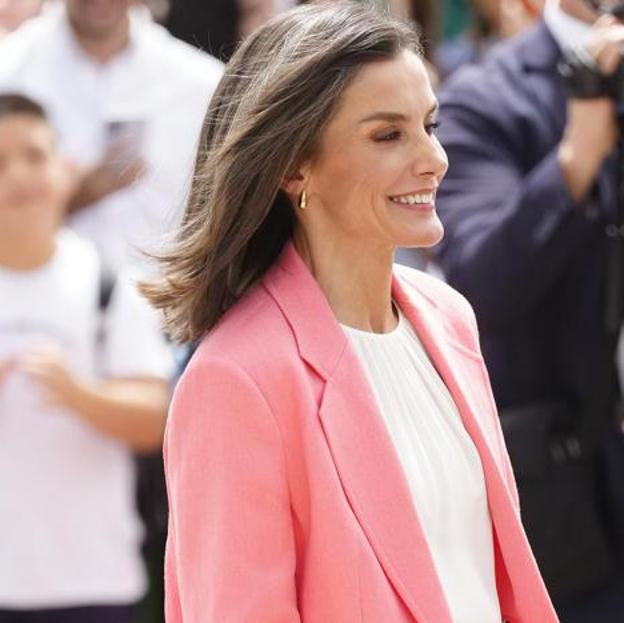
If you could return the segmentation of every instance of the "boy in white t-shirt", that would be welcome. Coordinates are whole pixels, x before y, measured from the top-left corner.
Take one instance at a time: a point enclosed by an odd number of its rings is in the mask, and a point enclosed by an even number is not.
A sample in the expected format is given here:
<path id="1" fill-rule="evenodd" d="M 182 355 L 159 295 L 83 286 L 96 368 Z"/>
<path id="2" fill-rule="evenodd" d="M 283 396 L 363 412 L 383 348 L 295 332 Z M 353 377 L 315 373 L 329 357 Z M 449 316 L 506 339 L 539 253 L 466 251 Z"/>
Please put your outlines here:
<path id="1" fill-rule="evenodd" d="M 149 451 L 160 447 L 168 400 L 167 378 L 172 369 L 169 351 L 160 334 L 154 313 L 126 281 L 115 287 L 106 314 L 104 336 L 98 349 L 101 277 L 98 256 L 89 242 L 60 227 L 71 185 L 71 174 L 56 149 L 54 134 L 39 104 L 19 95 L 0 95 L 0 623 L 128 623 L 147 586 L 140 553 L 142 527 L 135 508 L 135 475 L 132 451 Z"/>

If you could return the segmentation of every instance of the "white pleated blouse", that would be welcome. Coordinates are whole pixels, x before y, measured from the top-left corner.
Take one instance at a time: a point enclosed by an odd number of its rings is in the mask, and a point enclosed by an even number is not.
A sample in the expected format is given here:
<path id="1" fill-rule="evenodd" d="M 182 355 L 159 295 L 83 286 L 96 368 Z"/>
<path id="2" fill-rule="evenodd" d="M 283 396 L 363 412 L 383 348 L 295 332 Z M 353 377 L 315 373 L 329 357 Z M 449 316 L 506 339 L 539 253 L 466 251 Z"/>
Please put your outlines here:
<path id="1" fill-rule="evenodd" d="M 391 333 L 377 334 L 341 325 L 361 363 L 371 385 L 380 411 L 406 477 L 412 496 L 435 566 L 455 623 L 501 623 L 501 615 L 496 587 L 492 528 L 487 501 L 484 477 L 479 455 L 464 426 L 450 393 L 434 367 L 409 321 L 399 312 L 398 326 Z"/>

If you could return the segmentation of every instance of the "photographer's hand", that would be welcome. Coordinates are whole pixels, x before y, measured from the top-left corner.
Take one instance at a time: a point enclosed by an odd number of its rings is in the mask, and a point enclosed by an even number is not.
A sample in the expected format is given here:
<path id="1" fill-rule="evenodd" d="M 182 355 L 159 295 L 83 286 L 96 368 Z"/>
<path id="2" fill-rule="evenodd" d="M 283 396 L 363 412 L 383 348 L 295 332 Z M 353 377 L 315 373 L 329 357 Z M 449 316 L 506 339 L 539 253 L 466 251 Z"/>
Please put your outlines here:
<path id="1" fill-rule="evenodd" d="M 580 203 L 585 197 L 594 183 L 604 160 L 616 145 L 619 136 L 614 101 L 608 97 L 594 99 L 571 99 L 568 103 L 568 114 L 566 126 L 558 154 L 563 176 L 573 199 Z M 622 60 L 621 50 L 624 43 L 624 26 L 612 16 L 602 16 L 594 25 L 584 48 L 595 61 L 603 74 L 610 75 L 615 71 Z"/>

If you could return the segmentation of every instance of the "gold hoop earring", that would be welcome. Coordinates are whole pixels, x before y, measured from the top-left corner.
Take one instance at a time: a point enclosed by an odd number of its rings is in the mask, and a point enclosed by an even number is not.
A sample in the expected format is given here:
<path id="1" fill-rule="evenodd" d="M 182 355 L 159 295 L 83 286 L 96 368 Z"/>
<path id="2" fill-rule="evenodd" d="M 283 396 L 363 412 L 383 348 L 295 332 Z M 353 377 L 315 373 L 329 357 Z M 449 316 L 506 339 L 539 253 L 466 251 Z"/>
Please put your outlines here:
<path id="1" fill-rule="evenodd" d="M 307 209 L 308 201 L 307 194 L 305 190 L 303 190 L 300 195 L 299 200 L 298 207 L 303 210 Z"/>

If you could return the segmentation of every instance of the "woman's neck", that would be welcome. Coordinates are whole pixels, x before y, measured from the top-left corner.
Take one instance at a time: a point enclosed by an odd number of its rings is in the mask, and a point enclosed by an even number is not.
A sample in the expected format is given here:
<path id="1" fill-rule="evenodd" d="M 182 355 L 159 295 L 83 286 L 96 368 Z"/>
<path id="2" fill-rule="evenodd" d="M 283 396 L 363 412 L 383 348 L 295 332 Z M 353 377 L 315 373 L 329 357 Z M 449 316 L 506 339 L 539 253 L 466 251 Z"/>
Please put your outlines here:
<path id="1" fill-rule="evenodd" d="M 323 291 L 338 321 L 343 324 L 365 331 L 383 333 L 391 331 L 396 327 L 397 321 L 392 308 L 392 265 L 394 257 L 394 249 L 390 247 L 369 248 L 364 245 L 360 248 L 343 244 L 338 241 L 333 244 L 325 242 L 321 245 L 316 245 L 297 231 L 294 237 L 295 247 Z"/>

